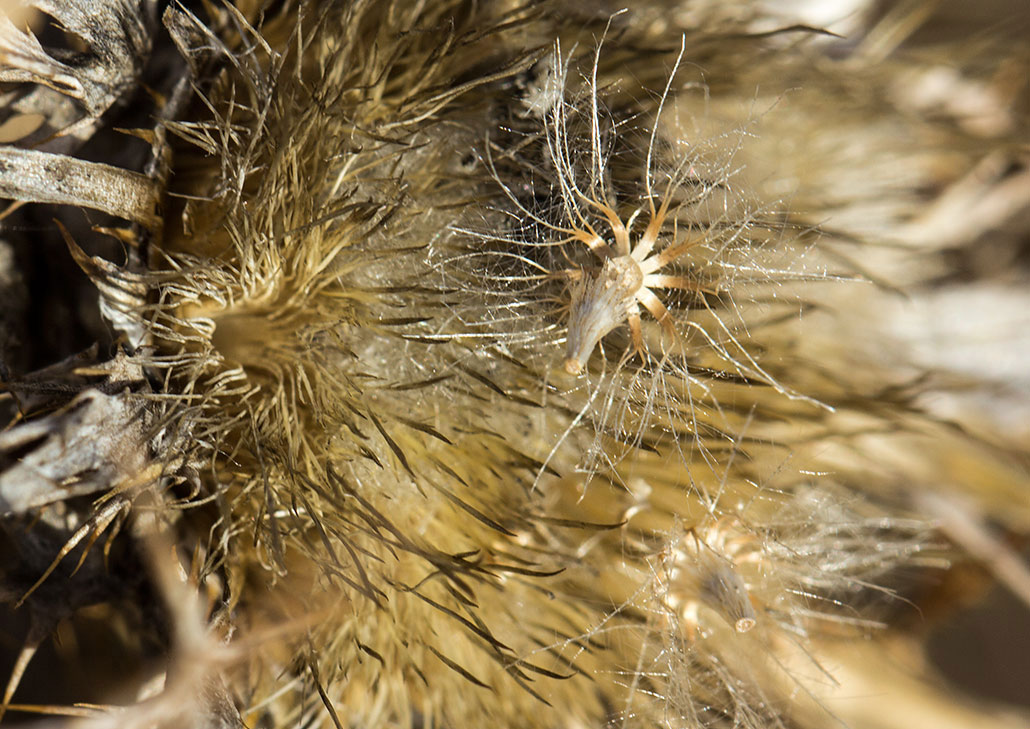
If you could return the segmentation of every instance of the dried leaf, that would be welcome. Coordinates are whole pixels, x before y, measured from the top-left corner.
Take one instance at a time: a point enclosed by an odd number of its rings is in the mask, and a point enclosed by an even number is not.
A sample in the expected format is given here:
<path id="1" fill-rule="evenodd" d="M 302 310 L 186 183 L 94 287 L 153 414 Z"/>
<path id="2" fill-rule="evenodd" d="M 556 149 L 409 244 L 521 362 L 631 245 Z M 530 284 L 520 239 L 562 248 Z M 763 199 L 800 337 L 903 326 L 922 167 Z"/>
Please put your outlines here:
<path id="1" fill-rule="evenodd" d="M 76 205 L 109 213 L 154 229 L 161 223 L 156 211 L 161 190 L 155 182 L 138 173 L 104 164 L 86 161 L 51 153 L 7 147 L 0 150 L 0 197 L 31 202 Z"/>
<path id="2" fill-rule="evenodd" d="M 92 388 L 81 393 L 64 409 L 44 418 L 26 423 L 0 434 L 0 515 L 20 514 L 32 509 L 76 496 L 116 489 L 136 479 L 149 465 L 147 408 L 128 391 L 112 396 Z"/>
<path id="3" fill-rule="evenodd" d="M 144 343 L 147 337 L 146 326 L 139 313 L 145 302 L 147 288 L 142 276 L 129 270 L 132 265 L 122 268 L 102 258 L 89 256 L 77 245 L 65 227 L 58 221 L 58 226 L 73 258 L 80 267 L 90 278 L 100 293 L 99 305 L 101 313 L 112 326 L 126 335 L 133 348 L 138 347 Z"/>
<path id="4" fill-rule="evenodd" d="M 39 109 L 20 108 L 21 113 L 50 110 L 57 119 L 52 119 L 52 130 L 66 134 L 70 102 L 85 112 L 84 123 L 71 130 L 79 140 L 88 139 L 104 113 L 133 88 L 150 53 L 153 33 L 156 23 L 156 0 L 107 0 L 103 2 L 77 3 L 48 0 L 32 0 L 27 6 L 52 16 L 65 31 L 79 37 L 87 47 L 86 52 L 69 54 L 66 49 L 44 47 L 31 32 L 23 32 L 5 15 L 0 15 L 0 82 L 34 83 L 46 88 L 50 93 L 36 94 Z M 67 101 L 57 102 L 53 97 L 56 92 Z"/>

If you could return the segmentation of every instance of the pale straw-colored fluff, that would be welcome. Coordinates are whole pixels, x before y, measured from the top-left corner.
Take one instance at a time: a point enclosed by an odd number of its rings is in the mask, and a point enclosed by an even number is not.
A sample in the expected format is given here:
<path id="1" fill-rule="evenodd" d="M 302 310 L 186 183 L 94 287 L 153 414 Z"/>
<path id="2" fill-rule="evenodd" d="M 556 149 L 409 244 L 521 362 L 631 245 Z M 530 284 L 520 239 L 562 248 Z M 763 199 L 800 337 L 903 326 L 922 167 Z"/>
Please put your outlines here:
<path id="1" fill-rule="evenodd" d="M 894 273 L 906 287 L 935 252 L 907 248 L 901 269 L 891 245 L 917 240 L 928 187 L 947 188 L 1020 128 L 981 134 L 907 110 L 905 89 L 883 86 L 934 64 L 870 56 L 751 4 L 656 3 L 623 12 L 584 12 L 577 3 L 382 2 L 302 3 L 251 27 L 237 16 L 217 34 L 196 23 L 193 52 L 220 67 L 195 118 L 170 127 L 197 150 L 181 149 L 173 191 L 187 196 L 152 259 L 150 306 L 140 316 L 154 342 L 139 357 L 178 405 L 170 420 L 203 467 L 196 507 L 183 511 L 177 527 L 183 546 L 196 554 L 198 580 L 217 574 L 227 587 L 212 620 L 237 652 L 217 665 L 247 727 L 719 727 L 828 726 L 836 720 L 817 706 L 834 670 L 820 661 L 820 639 L 864 640 L 899 607 L 881 583 L 897 571 L 943 566 L 927 555 L 942 545 L 911 500 L 915 492 L 945 486 L 977 498 L 981 475 L 990 471 L 990 513 L 1027 484 L 1001 453 L 925 413 L 919 357 L 883 353 L 887 335 L 911 342 L 903 322 L 868 323 L 892 310 Z M 1025 529 L 1030 508 L 1024 494 L 1006 518 Z"/>

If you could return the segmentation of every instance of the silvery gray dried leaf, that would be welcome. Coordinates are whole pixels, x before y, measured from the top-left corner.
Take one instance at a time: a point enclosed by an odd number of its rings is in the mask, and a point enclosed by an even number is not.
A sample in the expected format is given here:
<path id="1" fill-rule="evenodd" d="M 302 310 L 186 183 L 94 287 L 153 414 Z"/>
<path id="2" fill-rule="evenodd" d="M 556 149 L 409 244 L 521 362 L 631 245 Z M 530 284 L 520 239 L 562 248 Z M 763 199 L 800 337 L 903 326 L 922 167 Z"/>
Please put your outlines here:
<path id="1" fill-rule="evenodd" d="M 19 377 L 9 377 L 4 383 L 4 389 L 11 394 L 21 418 L 29 418 L 49 414 L 65 406 L 76 396 L 86 389 L 95 388 L 108 395 L 119 393 L 127 389 L 138 391 L 146 388 L 146 382 L 141 365 L 123 352 L 106 361 L 101 361 L 98 355 L 98 347 L 94 345 L 59 362 Z"/>
<path id="2" fill-rule="evenodd" d="M 147 339 L 147 326 L 140 313 L 146 301 L 147 288 L 142 275 L 133 272 L 133 260 L 125 267 L 120 267 L 102 258 L 87 255 L 75 242 L 63 226 L 59 226 L 72 257 L 95 285 L 100 293 L 99 306 L 102 316 L 117 330 L 124 334 L 133 348 L 141 346 Z M 151 183 L 156 195 L 156 184 Z M 149 181 L 137 174 L 138 179 Z"/>
<path id="3" fill-rule="evenodd" d="M 103 211 L 152 228 L 157 226 L 159 219 L 154 212 L 161 192 L 154 182 L 141 174 L 108 165 L 41 151 L 5 147 L 0 150 L 0 197 L 21 201 L 79 206 Z"/>
<path id="4" fill-rule="evenodd" d="M 26 6 L 52 17 L 67 32 L 79 38 L 86 47 L 85 51 L 44 47 L 35 35 L 16 26 L 6 13 L 0 15 L 0 82 L 37 84 L 39 89 L 26 88 L 27 102 L 19 104 L 10 111 L 22 113 L 44 113 L 50 121 L 48 132 L 71 136 L 81 143 L 92 135 L 102 115 L 134 88 L 151 48 L 153 31 L 156 26 L 156 0 L 101 0 L 89 3 L 62 2 L 51 0 L 31 0 Z M 68 119 L 78 118 L 72 128 L 68 128 Z M 77 108 L 79 113 L 70 112 L 69 107 Z M 70 151 L 67 144 L 62 151 Z"/>
<path id="5" fill-rule="evenodd" d="M 74 497 L 155 480 L 150 473 L 148 438 L 148 407 L 126 391 L 111 396 L 91 387 L 81 393 L 67 406 L 54 414 L 16 426 L 0 435 L 0 515 L 21 514 L 28 510 Z"/>

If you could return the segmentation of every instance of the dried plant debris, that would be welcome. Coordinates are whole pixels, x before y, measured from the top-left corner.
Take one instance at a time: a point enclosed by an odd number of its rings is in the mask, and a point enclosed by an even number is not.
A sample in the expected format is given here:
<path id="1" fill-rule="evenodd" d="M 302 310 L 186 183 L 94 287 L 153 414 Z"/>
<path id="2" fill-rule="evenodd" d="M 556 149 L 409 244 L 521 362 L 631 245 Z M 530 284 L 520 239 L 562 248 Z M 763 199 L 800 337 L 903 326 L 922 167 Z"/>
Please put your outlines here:
<path id="1" fill-rule="evenodd" d="M 904 29 L 922 22 L 915 6 L 877 20 L 875 7 L 849 1 L 849 41 L 813 24 L 827 18 L 757 3 L 657 2 L 587 11 L 580 3 L 371 0 L 222 3 L 157 3 L 27 4 L 55 22 L 47 33 L 5 20 L 0 33 L 6 116 L 37 114 L 44 124 L 0 151 L 0 194 L 14 202 L 1 221 L 26 221 L 22 204 L 88 208 L 86 222 L 48 221 L 46 238 L 97 287 L 98 312 L 117 340 L 28 373 L 3 365 L 0 396 L 11 420 L 0 434 L 0 498 L 5 534 L 0 593 L 29 615 L 0 711 L 54 713 L 105 726 L 304 727 L 825 727 L 835 723 L 834 677 L 862 674 L 831 646 L 903 633 L 907 599 L 964 550 L 1022 590 L 1026 571 L 985 521 L 1030 534 L 1024 439 L 989 436 L 966 410 L 931 410 L 927 397 L 958 388 L 954 368 L 925 360 L 926 343 L 889 315 L 898 292 L 917 297 L 947 277 L 947 253 L 1024 216 L 1026 93 L 1004 80 L 1012 56 L 992 49 L 995 74 L 950 69 L 950 101 L 926 86 L 939 61 L 898 51 Z M 102 614 L 107 651 L 136 666 L 117 696 L 17 703 L 51 631 L 88 631 L 85 614 Z M 149 119 L 129 125 L 144 151 L 97 154 L 119 115 L 147 96 Z M 952 225 L 951 203 L 976 199 L 978 224 Z M 0 354 L 29 329 L 0 318 Z M 17 261 L 0 270 L 0 297 L 17 293 Z M 969 707 L 938 692 L 935 717 Z M 111 253 L 90 238 L 99 231 L 117 241 Z M 971 97 L 990 101 L 973 120 Z M 72 47 L 52 47 L 59 26 Z"/>
<path id="2" fill-rule="evenodd" d="M 158 220 L 155 214 L 159 193 L 158 187 L 143 175 L 100 163 L 93 163 L 39 151 L 7 148 L 3 150 L 0 165 L 0 195 L 7 199 L 43 203 L 77 205 L 106 212 L 151 227 L 156 226 Z"/>
<path id="3" fill-rule="evenodd" d="M 101 117 L 115 104 L 123 102 L 138 82 L 143 66 L 149 57 L 156 20 L 157 3 L 153 0 L 107 0 L 89 5 L 45 0 L 31 0 L 25 3 L 15 2 L 6 4 L 0 18 L 0 82 L 20 85 L 5 92 L 2 106 L 5 118 L 13 114 L 45 114 L 43 134 L 71 137 L 81 143 L 89 138 L 100 123 Z M 46 48 L 29 27 L 16 25 L 14 20 L 29 21 L 41 19 L 36 13 L 45 14 L 63 33 L 63 44 Z M 62 152 L 72 151 L 63 145 Z"/>
<path id="4" fill-rule="evenodd" d="M 4 363 L 18 373 L 64 358 L 95 340 L 109 342 L 112 337 L 96 311 L 96 292 L 85 275 L 75 276 L 76 263 L 54 251 L 65 246 L 66 234 L 52 223 L 56 217 L 89 254 L 120 261 L 129 272 L 144 269 L 149 240 L 161 232 L 161 208 L 170 154 L 161 120 L 180 114 L 190 95 L 192 76 L 157 20 L 157 2 L 68 3 L 11 3 L 3 4 L 3 86 L 0 107 L 0 196 L 9 200 L 0 214 L 5 241 L 13 248 L 15 269 L 33 303 L 4 325 L 16 332 L 38 327 L 46 333 L 33 335 L 17 352 L 5 354 Z M 131 340 L 138 343 L 141 332 L 128 331 Z"/>
<path id="5" fill-rule="evenodd" d="M 17 14 L 0 13 L 0 82 L 7 84 L 0 107 L 4 123 L 29 114 L 42 117 L 42 124 L 16 142 L 22 147 L 7 146 L 0 150 L 0 196 L 13 201 L 72 205 L 103 211 L 154 229 L 158 224 L 156 209 L 161 193 L 159 187 L 140 173 L 103 163 L 69 157 L 101 127 L 101 118 L 128 102 L 140 81 L 143 67 L 149 58 L 156 19 L 156 2 L 113 1 L 89 7 L 75 3 L 32 2 L 21 9 L 21 20 L 48 19 L 54 23 L 51 35 L 64 41 L 64 46 L 44 47 L 28 24 L 18 27 L 13 21 Z"/>
<path id="6" fill-rule="evenodd" d="M 6 384 L 7 391 L 16 398 L 22 417 L 30 416 L 27 422 L 6 431 L 0 436 L 3 469 L 0 475 L 0 508 L 3 514 L 22 514 L 49 504 L 112 489 L 122 491 L 145 485 L 155 476 L 146 477 L 154 450 L 151 446 L 153 419 L 148 411 L 155 410 L 136 394 L 141 388 L 150 389 L 139 364 L 122 355 L 116 359 L 91 365 L 81 361 L 65 363 Z M 49 414 L 41 416 L 61 396 L 71 400 Z M 68 377 L 59 377 L 57 369 L 68 371 Z M 153 443 L 159 450 L 163 444 Z"/>

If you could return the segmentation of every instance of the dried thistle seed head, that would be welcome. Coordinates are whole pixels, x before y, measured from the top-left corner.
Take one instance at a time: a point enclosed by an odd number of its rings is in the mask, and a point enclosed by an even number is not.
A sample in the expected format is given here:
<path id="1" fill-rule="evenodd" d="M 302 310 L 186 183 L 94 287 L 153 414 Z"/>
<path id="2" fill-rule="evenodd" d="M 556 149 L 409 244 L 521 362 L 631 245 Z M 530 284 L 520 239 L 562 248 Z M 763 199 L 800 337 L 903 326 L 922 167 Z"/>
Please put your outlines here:
<path id="1" fill-rule="evenodd" d="M 795 691 L 810 689 L 792 667 L 784 666 L 775 648 L 829 629 L 839 634 L 862 635 L 876 625 L 855 612 L 854 601 L 859 589 L 926 548 L 926 524 L 864 516 L 871 504 L 828 488 L 808 489 L 795 483 L 793 495 L 761 489 L 749 504 L 731 499 L 717 504 L 684 531 L 682 519 L 694 509 L 682 503 L 663 516 L 661 504 L 678 493 L 660 475 L 648 481 L 646 502 L 629 518 L 630 532 L 642 541 L 624 547 L 621 576 L 638 590 L 618 594 L 646 615 L 649 638 L 639 656 L 636 676 L 652 682 L 647 689 L 631 688 L 629 703 L 642 711 L 651 696 L 672 714 L 699 717 L 715 707 L 736 719 L 736 725 L 753 728 L 779 725 L 783 718 L 775 705 Z M 654 527 L 654 542 L 648 547 L 645 525 Z M 632 559 L 639 554 L 647 555 L 644 566 Z M 663 522 L 671 526 L 664 532 L 657 527 Z"/>
<path id="2" fill-rule="evenodd" d="M 666 556 L 667 584 L 662 603 L 682 620 L 684 632 L 689 636 L 700 629 L 701 620 L 699 610 L 702 604 L 713 610 L 739 633 L 746 633 L 755 627 L 757 618 L 747 585 L 739 570 L 739 565 L 748 562 L 762 562 L 761 542 L 757 534 L 745 532 L 738 518 L 727 516 L 720 518 L 712 518 L 692 529 L 667 548 Z"/>
<path id="3" fill-rule="evenodd" d="M 768 300 L 754 307 L 748 299 L 774 289 L 775 306 L 788 316 L 798 310 L 785 288 L 768 270 L 771 256 L 790 257 L 773 221 L 765 219 L 731 183 L 735 168 L 725 142 L 744 132 L 735 128 L 718 140 L 665 138 L 677 125 L 663 125 L 663 109 L 682 105 L 674 88 L 685 49 L 669 59 L 669 72 L 659 77 L 666 87 L 641 99 L 639 89 L 620 89 L 618 64 L 608 61 L 606 45 L 587 57 L 585 78 L 569 72 L 574 61 L 556 44 L 550 56 L 562 85 L 542 119 L 512 122 L 492 131 L 481 154 L 501 202 L 487 212 L 475 207 L 466 211 L 468 221 L 431 247 L 430 259 L 441 289 L 461 290 L 467 295 L 448 298 L 448 309 L 485 362 L 498 350 L 526 365 L 524 383 L 576 414 L 572 423 L 555 424 L 561 436 L 542 460 L 546 466 L 567 446 L 578 447 L 581 458 L 576 468 L 590 474 L 606 471 L 642 446 L 671 449 L 687 463 L 721 437 L 730 448 L 736 419 L 719 405 L 732 380 L 766 382 L 782 394 L 797 398 L 751 355 L 751 338 L 769 311 Z M 556 364 L 571 375 L 594 374 L 573 381 L 551 374 Z M 713 468 L 718 460 L 706 454 L 703 467 Z"/>
<path id="4" fill-rule="evenodd" d="M 303 69 L 283 68 L 280 55 L 260 62 L 262 39 L 242 38 L 243 81 L 210 104 L 226 117 L 181 129 L 219 157 L 223 174 L 188 211 L 196 233 L 170 242 L 167 270 L 156 276 L 155 334 L 165 350 L 147 364 L 168 374 L 211 461 L 210 498 L 219 500 L 223 542 L 211 549 L 235 576 L 231 596 L 241 624 L 263 618 L 304 626 L 307 636 L 288 635 L 268 662 L 252 657 L 264 680 L 245 700 L 256 707 L 255 725 L 329 724 L 334 705 L 348 709 L 351 724 L 372 728 L 413 724 L 527 726 L 641 726 L 775 726 L 785 699 L 761 671 L 777 631 L 835 619 L 859 581 L 908 558 L 923 542 L 875 509 L 868 523 L 830 510 L 770 509 L 802 491 L 808 479 L 790 471 L 761 420 L 805 420 L 758 380 L 772 381 L 746 351 L 749 320 L 700 296 L 733 272 L 769 278 L 754 253 L 765 239 L 726 252 L 753 232 L 734 212 L 702 219 L 690 206 L 718 208 L 729 172 L 706 177 L 692 155 L 666 150 L 656 129 L 630 135 L 635 118 L 658 118 L 672 88 L 631 109 L 607 108 L 598 51 L 583 94 L 565 87 L 567 66 L 552 54 L 560 85 L 540 89 L 546 104 L 522 148 L 506 148 L 490 182 L 455 162 L 478 140 L 519 116 L 508 87 L 475 81 L 486 62 L 464 55 L 485 37 L 470 3 L 343 3 L 316 32 L 287 46 L 312 49 Z M 480 232 L 457 242 L 456 210 L 476 210 L 497 182 L 538 235 Z M 588 368 L 602 338 L 626 335 L 642 367 L 596 367 L 600 378 L 548 378 L 556 361 L 574 375 Z M 625 504 L 627 485 L 649 470 L 658 473 L 654 488 Z M 564 305 L 569 317 L 539 313 L 547 296 Z M 629 74 L 656 65 L 634 48 Z M 439 26 L 460 34 L 440 42 L 424 30 Z M 766 342 L 777 357 L 790 348 L 784 337 Z"/>
<path id="5" fill-rule="evenodd" d="M 658 273 L 695 244 L 682 241 L 662 241 L 674 191 L 687 165 L 682 164 L 669 178 L 660 202 L 656 209 L 652 162 L 655 142 L 663 108 L 683 55 L 683 45 L 670 73 L 655 114 L 642 176 L 645 204 L 624 221 L 618 211 L 604 147 L 613 143 L 601 137 L 620 134 L 617 123 L 603 130 L 597 76 L 602 44 L 597 46 L 587 87 L 589 131 L 585 139 L 570 135 L 570 113 L 575 113 L 564 93 L 557 94 L 544 119 L 548 161 L 555 174 L 567 224 L 553 227 L 568 245 L 585 245 L 602 263 L 599 276 L 575 268 L 569 273 L 589 282 L 574 289 L 569 319 L 567 355 L 564 364 L 566 371 L 575 374 L 581 372 L 589 356 L 602 337 L 624 321 L 629 325 L 633 347 L 644 358 L 645 341 L 641 326 L 641 305 L 652 315 L 671 338 L 677 335 L 672 317 L 653 289 L 668 288 L 697 291 L 687 277 Z M 556 44 L 552 57 L 559 68 L 553 75 L 564 84 L 568 71 L 568 60 L 562 60 L 560 44 Z M 640 238 L 633 240 L 634 222 L 646 208 L 649 218 Z M 602 226 L 610 232 L 610 239 L 597 232 Z"/>

